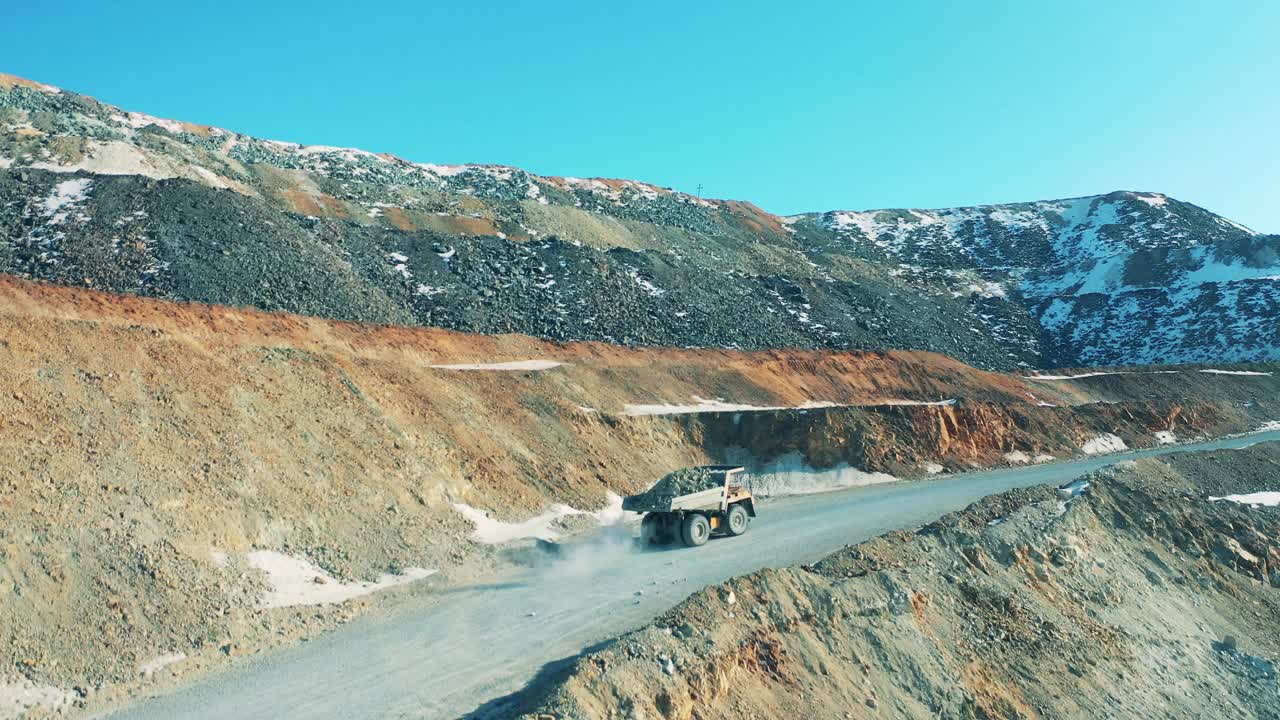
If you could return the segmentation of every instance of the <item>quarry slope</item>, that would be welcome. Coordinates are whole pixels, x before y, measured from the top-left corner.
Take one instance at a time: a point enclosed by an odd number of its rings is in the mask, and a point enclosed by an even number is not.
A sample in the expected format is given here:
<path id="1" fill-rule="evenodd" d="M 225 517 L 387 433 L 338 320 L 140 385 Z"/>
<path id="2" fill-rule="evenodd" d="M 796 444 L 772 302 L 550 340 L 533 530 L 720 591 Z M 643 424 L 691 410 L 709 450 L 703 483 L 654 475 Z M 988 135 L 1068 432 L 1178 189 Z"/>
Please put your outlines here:
<path id="1" fill-rule="evenodd" d="M 293 312 L 340 319 L 443 327 L 485 333 L 517 332 L 560 340 L 595 340 L 622 344 L 746 348 L 916 349 L 940 352 L 982 368 L 1280 360 L 1280 240 L 1161 193 L 1120 191 L 1078 198 L 933 210 L 832 211 L 779 218 L 748 202 L 704 198 L 634 180 L 542 176 L 509 166 L 425 164 L 358 149 L 299 145 L 131 111 L 37 82 L 0 74 L 0 272 L 126 293 Z"/>
<path id="2" fill-rule="evenodd" d="M 844 546 L 894 529 L 918 527 L 984 496 L 1013 488 L 1063 483 L 1117 459 L 1095 459 L 969 474 L 946 481 L 902 483 L 825 494 L 766 500 L 747 535 L 716 541 L 695 550 L 641 551 L 623 534 L 607 533 L 562 546 L 527 569 L 506 573 L 479 587 L 463 589 L 384 621 L 361 622 L 312 643 L 261 658 L 233 671 L 119 713 L 119 718 L 236 717 L 258 713 L 280 718 L 343 717 L 512 718 L 536 696 L 545 697 L 577 662 L 567 685 L 575 693 L 594 676 L 582 668 L 616 668 L 633 648 L 645 647 L 635 664 L 641 672 L 649 662 L 662 685 L 610 687 L 610 675 L 580 694 L 599 693 L 589 702 L 531 703 L 557 718 L 666 717 L 843 717 L 842 712 L 797 713 L 785 691 L 755 707 L 726 705 L 715 683 L 736 684 L 752 667 L 737 668 L 701 637 L 706 628 L 714 638 L 720 621 L 732 628 L 752 627 L 747 600 L 722 604 L 715 618 L 700 616 L 687 627 L 671 623 L 723 590 L 714 585 L 760 568 L 816 561 Z M 647 644 L 650 630 L 609 643 L 618 630 L 649 626 L 660 615 L 656 632 L 672 643 L 664 628 L 676 626 L 690 653 L 664 653 L 682 669 L 668 677 L 663 660 Z M 704 646 L 712 649 L 706 663 L 723 663 L 710 685 L 688 665 Z M 664 701 L 686 677 L 698 700 L 687 705 Z M 1240 446 L 1280 436 L 1280 431 L 1264 435 L 1210 443 L 1210 447 Z M 884 598 L 879 592 L 863 594 L 863 603 L 877 608 Z M 753 578 L 739 579 L 726 586 L 740 592 Z M 895 662 L 881 671 L 904 672 Z M 1171 451 L 1167 447 L 1127 457 Z M 777 598 L 790 609 L 795 598 Z M 1054 495 L 1040 488 L 1035 497 Z"/>
<path id="3" fill-rule="evenodd" d="M 1035 379 L 979 371 L 942 356 L 918 353 L 686 350 L 552 342 L 521 336 L 478 336 L 440 330 L 356 324 L 230 308 L 164 301 L 0 278 L 0 452 L 12 460 L 1 467 L 0 684 L 56 690 L 66 702 L 94 705 L 305 637 L 400 599 L 425 598 L 480 579 L 506 562 L 485 535 L 560 534 L 614 518 L 611 497 L 640 489 L 677 466 L 714 461 L 746 462 L 773 495 L 1019 463 L 1250 430 L 1280 415 L 1274 367 L 1263 365 L 1064 374 Z M 813 486 L 811 469 L 835 471 Z"/>
<path id="4" fill-rule="evenodd" d="M 1042 485 L 993 495 L 914 530 L 896 531 L 844 549 L 810 565 L 764 570 L 703 589 L 647 626 L 543 672 L 525 693 L 491 704 L 478 717 L 591 718 L 893 717 L 898 718 L 1274 718 L 1280 703 L 1280 644 L 1274 631 L 1280 612 L 1280 442 L 1239 449 L 1129 461 L 1078 480 L 1072 495 Z M 1269 492 L 1271 506 L 1226 499 Z"/>

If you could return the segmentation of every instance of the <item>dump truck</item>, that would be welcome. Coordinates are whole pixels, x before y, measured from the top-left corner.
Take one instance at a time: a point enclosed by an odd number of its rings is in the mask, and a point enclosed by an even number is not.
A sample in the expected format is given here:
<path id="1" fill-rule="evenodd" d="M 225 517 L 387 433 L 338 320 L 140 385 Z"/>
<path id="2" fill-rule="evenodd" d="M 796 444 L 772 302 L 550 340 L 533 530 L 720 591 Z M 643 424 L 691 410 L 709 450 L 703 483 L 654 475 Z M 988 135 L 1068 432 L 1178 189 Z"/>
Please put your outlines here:
<path id="1" fill-rule="evenodd" d="M 624 498 L 622 509 L 644 514 L 641 524 L 640 541 L 649 544 L 670 544 L 678 538 L 688 547 L 702 546 L 714 535 L 738 536 L 746 532 L 750 519 L 757 515 L 749 484 L 744 484 L 741 478 L 744 467 L 729 465 L 710 465 L 687 468 L 668 474 L 643 493 Z"/>

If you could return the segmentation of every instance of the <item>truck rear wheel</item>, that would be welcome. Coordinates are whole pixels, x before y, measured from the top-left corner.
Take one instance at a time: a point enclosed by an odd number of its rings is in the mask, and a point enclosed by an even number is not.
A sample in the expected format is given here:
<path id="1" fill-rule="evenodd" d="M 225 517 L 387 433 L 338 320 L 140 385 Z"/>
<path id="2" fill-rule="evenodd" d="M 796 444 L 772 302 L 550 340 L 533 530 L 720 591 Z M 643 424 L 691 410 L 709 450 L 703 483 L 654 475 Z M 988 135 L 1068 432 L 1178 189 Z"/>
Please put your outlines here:
<path id="1" fill-rule="evenodd" d="M 749 519 L 746 509 L 740 504 L 735 504 L 729 508 L 726 526 L 726 531 L 729 536 L 739 536 L 743 534 L 747 531 Z"/>
<path id="2" fill-rule="evenodd" d="M 704 515 L 692 512 L 685 515 L 682 523 L 681 532 L 682 540 L 686 546 L 693 547 L 704 545 L 709 539 L 711 532 L 710 523 Z"/>
<path id="3" fill-rule="evenodd" d="M 648 513 L 642 519 L 640 527 L 640 539 L 643 544 L 656 544 L 660 542 L 659 538 L 662 530 L 660 520 L 658 516 L 652 513 Z"/>

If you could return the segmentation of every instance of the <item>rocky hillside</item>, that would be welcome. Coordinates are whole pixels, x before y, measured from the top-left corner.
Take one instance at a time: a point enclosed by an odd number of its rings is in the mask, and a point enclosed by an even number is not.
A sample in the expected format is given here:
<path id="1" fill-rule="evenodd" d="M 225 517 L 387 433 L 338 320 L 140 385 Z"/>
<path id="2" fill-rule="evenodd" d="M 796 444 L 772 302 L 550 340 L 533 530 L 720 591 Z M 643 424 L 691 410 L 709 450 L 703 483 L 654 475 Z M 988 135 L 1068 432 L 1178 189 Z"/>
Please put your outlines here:
<path id="1" fill-rule="evenodd" d="M 994 495 L 913 532 L 895 532 L 846 549 L 810 566 L 761 571 L 699 592 L 649 626 L 582 656 L 565 670 L 549 672 L 521 696 L 494 703 L 475 717 L 584 718 L 734 719 L 748 717 L 868 718 L 1274 718 L 1280 705 L 1280 641 L 1273 629 L 1280 620 L 1279 442 L 1250 448 L 1144 460 L 1101 471 L 1061 492 L 1046 486 Z"/>
<path id="2" fill-rule="evenodd" d="M 932 350 L 987 368 L 1273 359 L 1280 357 L 1280 323 L 1276 323 L 1280 241 L 1161 194 L 1126 193 L 1062 201 L 935 211 L 895 210 L 777 217 L 745 202 L 706 199 L 635 181 L 537 176 L 512 167 L 427 165 L 359 150 L 290 144 L 132 112 L 38 83 L 0 75 L 0 272 L 109 290 L 348 319 L 621 343 L 758 349 L 774 347 Z"/>
<path id="3" fill-rule="evenodd" d="M 775 480 L 768 491 L 791 490 L 785 469 L 843 469 L 835 483 L 849 484 L 1040 461 L 1253 429 L 1280 416 L 1280 376 L 1275 365 L 1193 368 L 1060 379 L 986 373 L 933 354 L 655 349 L 351 323 L 142 298 L 0 277 L 0 457 L 0 591 L 0 718 L 6 691 L 35 692 L 95 706 L 154 678 L 156 664 L 180 655 L 186 675 L 315 632 L 369 608 L 362 600 L 320 607 L 283 597 L 270 571 L 295 567 L 310 589 L 340 594 L 438 574 L 408 591 L 428 593 L 484 570 L 493 559 L 486 545 L 473 541 L 477 520 L 504 527 L 551 511 L 586 523 L 617 494 L 639 491 L 672 468 L 735 457 Z"/>

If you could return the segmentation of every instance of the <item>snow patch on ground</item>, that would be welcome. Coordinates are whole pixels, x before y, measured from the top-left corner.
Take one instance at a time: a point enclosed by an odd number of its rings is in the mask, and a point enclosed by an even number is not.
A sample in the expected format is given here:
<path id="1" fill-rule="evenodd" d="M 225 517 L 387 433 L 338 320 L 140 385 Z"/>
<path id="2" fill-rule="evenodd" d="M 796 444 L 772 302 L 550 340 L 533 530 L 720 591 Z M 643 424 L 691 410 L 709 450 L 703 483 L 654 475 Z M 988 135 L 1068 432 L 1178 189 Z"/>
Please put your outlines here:
<path id="1" fill-rule="evenodd" d="M 93 186 L 92 180 L 84 178 L 63 181 L 57 184 L 50 195 L 41 203 L 41 211 L 49 220 L 53 224 L 62 224 L 66 222 L 72 209 L 85 200 Z"/>
<path id="2" fill-rule="evenodd" d="M 740 463 L 749 466 L 750 480 L 753 493 L 763 496 L 778 496 L 810 494 L 885 483 L 896 482 L 900 479 L 885 473 L 865 471 L 843 463 L 832 468 L 817 469 L 808 464 L 799 452 L 793 451 L 764 464 Z"/>
<path id="3" fill-rule="evenodd" d="M 1187 272 L 1180 280 L 1180 285 L 1193 287 L 1208 283 L 1228 283 L 1245 280 L 1272 280 L 1276 278 L 1277 266 L 1273 263 L 1259 267 L 1255 267 L 1239 262 L 1224 263 L 1215 259 L 1205 250 L 1198 250 L 1197 256 L 1202 261 L 1200 267 Z"/>
<path id="4" fill-rule="evenodd" d="M 332 146 L 318 145 L 299 146 L 295 152 L 300 155 L 306 156 L 311 155 L 328 154 L 337 155 L 350 162 L 359 157 L 375 158 L 379 157 L 374 153 L 356 148 L 345 148 Z"/>
<path id="5" fill-rule="evenodd" d="M 181 122 L 169 119 L 160 118 L 137 112 L 129 112 L 127 115 L 127 120 L 130 127 L 136 129 L 140 129 L 150 125 L 155 125 L 160 127 L 173 134 L 179 134 L 183 132 L 184 128 Z"/>
<path id="6" fill-rule="evenodd" d="M 922 466 L 925 472 L 930 475 L 935 475 L 943 472 L 945 469 L 943 465 L 936 463 L 926 463 Z"/>
<path id="7" fill-rule="evenodd" d="M 947 406 L 955 404 L 955 399 L 928 401 L 900 399 L 886 399 L 857 403 L 839 403 L 808 400 L 798 405 L 788 406 L 764 406 L 726 402 L 722 398 L 710 399 L 692 396 L 694 402 L 685 404 L 660 403 L 656 404 L 626 404 L 621 414 L 632 416 L 685 414 L 719 412 L 752 412 L 790 410 L 802 410 L 850 407 L 901 406 Z"/>
<path id="8" fill-rule="evenodd" d="M 259 550 L 248 554 L 247 559 L 250 565 L 266 573 L 270 589 L 260 601 L 260 608 L 278 608 L 335 604 L 426 578 L 437 571 L 410 567 L 402 574 L 384 574 L 375 582 L 342 583 L 308 560 L 269 550 Z"/>
<path id="9" fill-rule="evenodd" d="M 1198 372 L 1204 373 L 1224 375 L 1247 376 L 1272 376 L 1273 372 L 1245 371 L 1239 370 L 1239 371 L 1216 369 L 1203 369 Z"/>
<path id="10" fill-rule="evenodd" d="M 1178 441 L 1176 435 L 1171 431 L 1159 431 L 1154 433 L 1154 437 L 1158 445 L 1169 445 L 1176 444 Z"/>
<path id="11" fill-rule="evenodd" d="M 1211 497 L 1210 500 L 1215 501 L 1226 501 L 1255 506 L 1262 506 L 1275 507 L 1280 506 L 1280 492 L 1274 491 L 1265 491 L 1246 494 L 1232 495 L 1220 497 Z"/>
<path id="12" fill-rule="evenodd" d="M 1074 375 L 1038 375 L 1024 376 L 1023 379 L 1030 380 L 1058 381 L 1065 380 L 1072 380 L 1092 377 L 1123 374 L 1118 372 L 1093 372 Z"/>
<path id="13" fill-rule="evenodd" d="M 712 412 L 760 411 L 783 409 L 775 406 L 760 406 L 725 402 L 720 399 L 707 399 L 697 396 L 693 396 L 694 402 L 689 404 L 625 404 L 622 414 L 632 416 L 686 414 Z"/>
<path id="14" fill-rule="evenodd" d="M 554 540 L 560 535 L 550 527 L 556 521 L 568 515 L 579 512 L 570 506 L 559 504 L 553 505 L 545 512 L 521 522 L 511 523 L 493 519 L 486 512 L 462 503 L 454 503 L 454 508 L 475 526 L 472 539 L 485 544 L 499 544 L 522 538 L 536 538 L 549 541 Z"/>
<path id="15" fill-rule="evenodd" d="M 471 538 L 483 544 L 499 544 L 530 537 L 554 542 L 561 535 L 553 526 L 558 520 L 571 515 L 591 515 L 602 527 L 621 523 L 627 514 L 622 509 L 622 498 L 611 492 L 607 494 L 607 504 L 604 509 L 594 512 L 581 511 L 565 504 L 554 504 L 541 514 L 519 522 L 505 522 L 491 518 L 487 512 L 462 503 L 454 503 L 453 507 L 476 527 Z"/>
<path id="16" fill-rule="evenodd" d="M 139 674 L 143 676 L 150 676 L 164 668 L 182 661 L 186 659 L 186 654 L 181 652 L 173 652 L 160 655 L 152 658 L 143 663 L 139 667 Z"/>
<path id="17" fill-rule="evenodd" d="M 1101 376 L 1147 374 L 1176 374 L 1181 371 L 1166 370 L 1162 371 L 1149 371 L 1145 372 L 1127 371 L 1103 371 L 1083 373 L 1074 375 L 1035 375 L 1023 376 L 1024 380 L 1058 381 L 1073 380 Z M 1237 370 L 1202 369 L 1197 372 L 1211 374 L 1245 376 L 1272 376 L 1273 372 L 1268 372 Z"/>
<path id="18" fill-rule="evenodd" d="M 1128 450 L 1127 446 L 1119 436 L 1109 433 L 1103 433 L 1085 442 L 1081 449 L 1084 454 L 1089 455 L 1095 455 Z"/>
<path id="19" fill-rule="evenodd" d="M 859 406 L 946 406 L 956 405 L 956 398 L 933 401 L 926 401 L 899 399 L 887 399 L 864 403 L 859 403 Z"/>
<path id="20" fill-rule="evenodd" d="M 665 290 L 658 287 L 648 280 L 640 275 L 638 270 L 632 269 L 629 273 L 634 282 L 651 297 L 658 297 L 664 294 Z"/>
<path id="21" fill-rule="evenodd" d="M 425 170 L 438 177 L 451 177 L 459 175 L 467 171 L 470 167 L 466 165 L 445 165 L 425 163 L 418 163 L 417 166 Z"/>
<path id="22" fill-rule="evenodd" d="M 551 369 L 563 365 L 561 362 L 545 360 L 524 360 L 522 361 L 514 361 L 494 363 L 454 364 L 430 364 L 430 368 L 471 371 L 539 371 Z"/>
<path id="23" fill-rule="evenodd" d="M 1004 457 L 1006 461 L 1012 464 L 1026 464 L 1031 462 L 1032 460 L 1031 456 L 1024 452 L 1019 450 L 1004 453 Z"/>
<path id="24" fill-rule="evenodd" d="M 0 719 L 4 719 L 24 717 L 29 710 L 36 708 L 51 711 L 55 711 L 68 705 L 74 697 L 72 692 L 58 687 L 37 685 L 25 679 L 12 680 L 0 676 Z"/>

